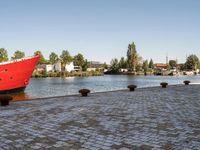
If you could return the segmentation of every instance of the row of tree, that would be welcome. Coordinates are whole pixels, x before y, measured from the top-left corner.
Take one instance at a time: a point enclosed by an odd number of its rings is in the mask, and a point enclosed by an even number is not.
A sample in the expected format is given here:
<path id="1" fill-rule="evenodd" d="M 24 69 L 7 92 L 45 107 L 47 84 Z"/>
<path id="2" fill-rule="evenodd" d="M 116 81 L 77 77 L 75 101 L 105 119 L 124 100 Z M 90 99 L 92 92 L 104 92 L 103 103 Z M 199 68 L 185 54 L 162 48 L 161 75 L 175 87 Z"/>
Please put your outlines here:
<path id="1" fill-rule="evenodd" d="M 170 70 L 172 68 L 177 68 L 182 71 L 185 70 L 193 70 L 200 69 L 200 61 L 198 57 L 194 54 L 192 54 L 188 56 L 185 63 L 183 64 L 178 64 L 176 60 L 170 60 L 169 62 L 169 66 Z"/>
<path id="2" fill-rule="evenodd" d="M 112 59 L 110 63 L 111 67 L 110 68 L 113 73 L 115 73 L 119 72 L 119 69 L 127 69 L 131 72 L 138 72 L 144 70 L 144 72 L 148 72 L 146 71 L 154 69 L 154 64 L 152 58 L 149 63 L 148 60 L 146 60 L 142 61 L 142 57 L 137 53 L 136 46 L 133 41 L 133 43 L 129 44 L 128 47 L 127 54 L 127 58 L 121 57 L 121 59 L 119 60 L 116 58 Z"/>
<path id="3" fill-rule="evenodd" d="M 49 61 L 51 64 L 55 64 L 56 62 L 60 61 L 63 66 L 72 62 L 75 64 L 73 65 L 80 66 L 83 71 L 86 71 L 88 66 L 87 58 L 86 60 L 83 55 L 79 53 L 73 57 L 70 54 L 67 50 L 63 50 L 61 56 L 60 54 L 60 58 L 56 53 L 52 52 L 51 53 L 49 56 Z"/>
<path id="4" fill-rule="evenodd" d="M 120 68 L 127 69 L 131 72 L 135 72 L 144 71 L 144 72 L 153 71 L 154 67 L 154 63 L 152 59 L 148 62 L 148 60 L 143 61 L 141 56 L 137 53 L 136 46 L 133 41 L 133 43 L 132 43 L 128 45 L 127 56 L 126 58 L 122 57 L 119 61 L 117 58 L 112 59 L 110 65 L 110 70 L 114 73 L 118 72 Z M 39 64 L 54 64 L 59 61 L 61 62 L 62 66 L 66 66 L 64 65 L 71 63 L 73 60 L 74 65 L 80 66 L 81 67 L 83 71 L 87 70 L 88 64 L 87 59 L 85 59 L 83 55 L 79 53 L 73 57 L 70 54 L 67 50 L 63 50 L 61 55 L 59 57 L 55 52 L 51 52 L 48 60 L 45 59 L 41 51 L 37 51 L 33 54 L 38 54 L 42 57 L 40 57 Z M 186 62 L 183 64 L 177 64 L 177 60 L 170 60 L 168 64 L 168 69 L 175 68 L 177 68 L 178 65 L 180 70 L 194 70 L 199 68 L 200 70 L 200 62 L 199 58 L 195 55 L 193 54 L 189 56 L 188 55 Z M 0 48 L 0 62 L 6 61 L 9 60 L 7 50 L 3 48 Z M 17 50 L 10 59 L 19 59 L 25 57 L 25 53 L 23 51 Z"/>
<path id="5" fill-rule="evenodd" d="M 122 57 L 119 61 L 117 58 L 112 59 L 110 63 L 111 65 L 110 70 L 111 68 L 111 72 L 115 73 L 119 72 L 119 71 L 121 68 L 126 69 L 131 72 L 137 72 L 142 71 L 146 73 L 146 72 L 150 72 L 154 71 L 154 63 L 152 59 L 148 62 L 148 60 L 142 60 L 142 58 L 137 52 L 134 42 L 128 45 L 127 56 L 126 58 Z M 198 57 L 196 55 L 192 54 L 193 55 L 188 56 L 186 62 L 183 64 L 177 64 L 177 61 L 175 60 L 170 60 L 168 63 L 168 69 L 178 68 L 179 69 L 183 71 L 184 70 L 193 70 L 200 69 L 200 61 Z"/>
<path id="6" fill-rule="evenodd" d="M 35 55 L 39 54 L 40 55 L 40 59 L 38 63 L 41 64 L 54 64 L 60 61 L 63 67 L 64 66 L 72 62 L 76 65 L 81 67 L 83 71 L 87 70 L 87 59 L 85 59 L 83 55 L 79 53 L 73 57 L 70 54 L 67 50 L 63 50 L 61 55 L 59 57 L 55 52 L 51 52 L 49 56 L 49 60 L 46 60 L 43 55 L 41 51 L 38 51 L 34 52 L 34 56 Z M 7 50 L 3 48 L 0 48 L 0 62 L 8 61 L 9 60 Z M 19 59 L 25 57 L 25 53 L 23 51 L 19 50 L 16 50 L 11 58 L 12 60 L 17 59 Z"/>

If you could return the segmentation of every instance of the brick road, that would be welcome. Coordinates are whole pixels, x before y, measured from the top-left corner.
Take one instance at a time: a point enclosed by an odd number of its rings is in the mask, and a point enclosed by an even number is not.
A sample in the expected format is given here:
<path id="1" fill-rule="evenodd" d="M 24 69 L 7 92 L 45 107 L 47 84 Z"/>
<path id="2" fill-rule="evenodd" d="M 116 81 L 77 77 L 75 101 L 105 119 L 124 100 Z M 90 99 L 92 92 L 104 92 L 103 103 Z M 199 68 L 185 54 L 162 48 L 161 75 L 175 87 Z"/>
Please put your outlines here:
<path id="1" fill-rule="evenodd" d="M 54 150 L 81 149 L 97 150 L 100 149 L 118 149 L 122 150 L 135 149 L 178 149 L 182 150 L 185 149 L 200 149 L 200 85 L 190 85 L 188 86 L 181 85 L 177 86 L 171 86 L 165 89 L 158 87 L 137 89 L 134 93 L 127 90 L 111 92 L 89 94 L 89 97 L 72 96 L 39 100 L 15 102 L 6 107 L 0 107 L 0 150 L 5 150 L 20 149 L 25 150 L 34 149 L 50 149 Z"/>

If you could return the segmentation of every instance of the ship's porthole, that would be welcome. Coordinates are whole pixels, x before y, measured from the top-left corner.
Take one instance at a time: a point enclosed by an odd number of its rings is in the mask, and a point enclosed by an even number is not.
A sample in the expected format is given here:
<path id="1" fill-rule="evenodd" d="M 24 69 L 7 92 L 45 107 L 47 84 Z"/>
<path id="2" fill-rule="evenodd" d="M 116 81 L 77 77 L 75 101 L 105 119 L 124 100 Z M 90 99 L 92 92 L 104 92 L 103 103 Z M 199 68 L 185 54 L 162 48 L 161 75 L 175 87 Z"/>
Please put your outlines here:
<path id="1" fill-rule="evenodd" d="M 28 84 L 28 80 L 25 80 L 24 83 L 24 85 L 27 85 Z"/>

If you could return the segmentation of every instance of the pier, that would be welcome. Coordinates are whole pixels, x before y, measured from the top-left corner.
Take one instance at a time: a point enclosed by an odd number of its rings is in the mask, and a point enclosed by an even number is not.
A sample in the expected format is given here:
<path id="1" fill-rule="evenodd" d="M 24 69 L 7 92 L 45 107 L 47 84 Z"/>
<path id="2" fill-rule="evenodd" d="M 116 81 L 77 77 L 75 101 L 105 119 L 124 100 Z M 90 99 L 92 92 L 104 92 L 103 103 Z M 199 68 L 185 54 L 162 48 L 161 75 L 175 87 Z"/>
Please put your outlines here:
<path id="1" fill-rule="evenodd" d="M 25 149 L 56 149 L 60 150 L 73 149 L 89 149 L 93 150 L 100 149 L 155 149 L 198 149 L 200 146 L 200 89 L 200 85 L 173 85 L 164 89 L 160 87 L 143 88 L 137 89 L 133 92 L 125 90 L 89 94 L 89 97 L 82 97 L 78 95 L 55 98 L 40 99 L 36 100 L 13 102 L 8 106 L 4 107 L 0 107 L 0 150 Z"/>

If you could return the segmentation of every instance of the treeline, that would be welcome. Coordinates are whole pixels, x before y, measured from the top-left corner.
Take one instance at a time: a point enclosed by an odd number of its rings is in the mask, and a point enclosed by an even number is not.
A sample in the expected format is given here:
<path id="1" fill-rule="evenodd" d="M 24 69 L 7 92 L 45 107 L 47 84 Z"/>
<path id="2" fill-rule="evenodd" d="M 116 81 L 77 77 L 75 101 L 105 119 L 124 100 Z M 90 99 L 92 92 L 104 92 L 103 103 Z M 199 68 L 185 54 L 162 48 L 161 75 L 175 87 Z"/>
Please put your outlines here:
<path id="1" fill-rule="evenodd" d="M 129 73 L 130 72 L 138 73 L 139 72 L 148 73 L 152 73 L 156 71 L 155 65 L 152 59 L 149 60 L 151 61 L 145 60 L 143 60 L 141 56 L 137 52 L 135 43 L 134 42 L 128 45 L 128 49 L 126 55 L 126 59 L 125 57 L 121 57 L 121 59 L 119 59 L 115 58 L 111 60 L 109 69 L 111 73 L 116 73 L 120 72 L 120 69 L 127 69 Z M 54 64 L 59 61 L 61 62 L 62 68 L 63 68 L 68 64 L 72 62 L 77 66 L 80 66 L 82 71 L 86 71 L 88 67 L 88 63 L 87 59 L 85 59 L 83 55 L 79 53 L 75 56 L 71 56 L 68 50 L 63 50 L 60 56 L 54 52 L 50 52 L 49 59 L 45 59 L 41 51 L 36 51 L 35 50 L 34 55 L 38 54 L 41 56 L 39 62 L 39 64 Z M 181 64 L 177 64 L 177 60 L 169 60 L 167 69 L 169 70 L 175 68 L 181 70 L 179 71 L 189 70 L 193 70 L 200 69 L 200 61 L 198 57 L 194 54 L 190 54 L 187 58 L 185 63 Z M 8 61 L 9 60 L 7 50 L 3 48 L 0 48 L 0 62 Z M 11 58 L 12 59 L 19 59 L 24 57 L 25 53 L 21 50 L 16 50 Z M 105 62 L 104 67 L 104 68 L 108 69 L 108 66 Z"/>
<path id="2" fill-rule="evenodd" d="M 134 42 L 130 44 L 129 43 L 126 58 L 125 57 L 121 57 L 121 59 L 119 60 L 116 58 L 112 59 L 110 63 L 110 69 L 111 73 L 119 73 L 121 68 L 121 70 L 126 69 L 129 71 L 127 72 L 135 72 L 133 73 L 140 72 L 153 72 L 154 67 L 154 63 L 152 59 L 148 62 L 148 60 L 145 60 L 143 61 L 141 56 L 137 52 L 135 43 Z"/>
<path id="3" fill-rule="evenodd" d="M 101 76 L 104 74 L 99 70 L 95 70 L 97 71 L 81 71 L 75 72 L 77 71 L 69 72 L 49 72 L 43 71 L 39 72 L 37 71 L 33 72 L 32 77 L 38 78 L 55 77 L 82 77 L 97 76 Z"/>
<path id="4" fill-rule="evenodd" d="M 116 58 L 112 59 L 110 63 L 110 72 L 113 73 L 118 73 L 121 71 L 119 70 L 127 69 L 129 73 L 130 72 L 137 73 L 141 72 L 146 73 L 152 73 L 156 71 L 155 65 L 152 59 L 149 60 L 151 61 L 145 60 L 143 60 L 141 56 L 137 52 L 135 43 L 134 42 L 130 44 L 129 43 L 126 58 L 122 56 L 120 60 L 119 60 Z M 167 68 L 169 70 L 175 68 L 179 69 L 180 71 L 187 70 L 193 70 L 200 69 L 200 61 L 198 57 L 196 55 L 192 54 L 193 55 L 188 56 L 186 62 L 183 64 L 177 64 L 177 61 L 175 60 L 169 60 Z"/>
<path id="5" fill-rule="evenodd" d="M 59 57 L 55 52 L 51 52 L 48 60 L 44 58 L 44 57 L 41 51 L 35 51 L 34 54 L 35 55 L 39 54 L 40 55 L 40 59 L 38 63 L 39 64 L 54 64 L 60 61 L 62 65 L 62 68 L 68 64 L 72 62 L 73 62 L 75 66 L 80 66 L 82 71 L 86 71 L 88 66 L 88 62 L 87 59 L 85 59 L 83 55 L 79 53 L 77 55 L 73 56 L 70 55 L 69 51 L 65 50 L 64 49 Z M 3 48 L 0 48 L 0 62 L 8 61 L 9 60 L 7 50 Z M 11 58 L 11 60 L 18 59 L 25 57 L 25 53 L 21 50 L 16 50 Z"/>

